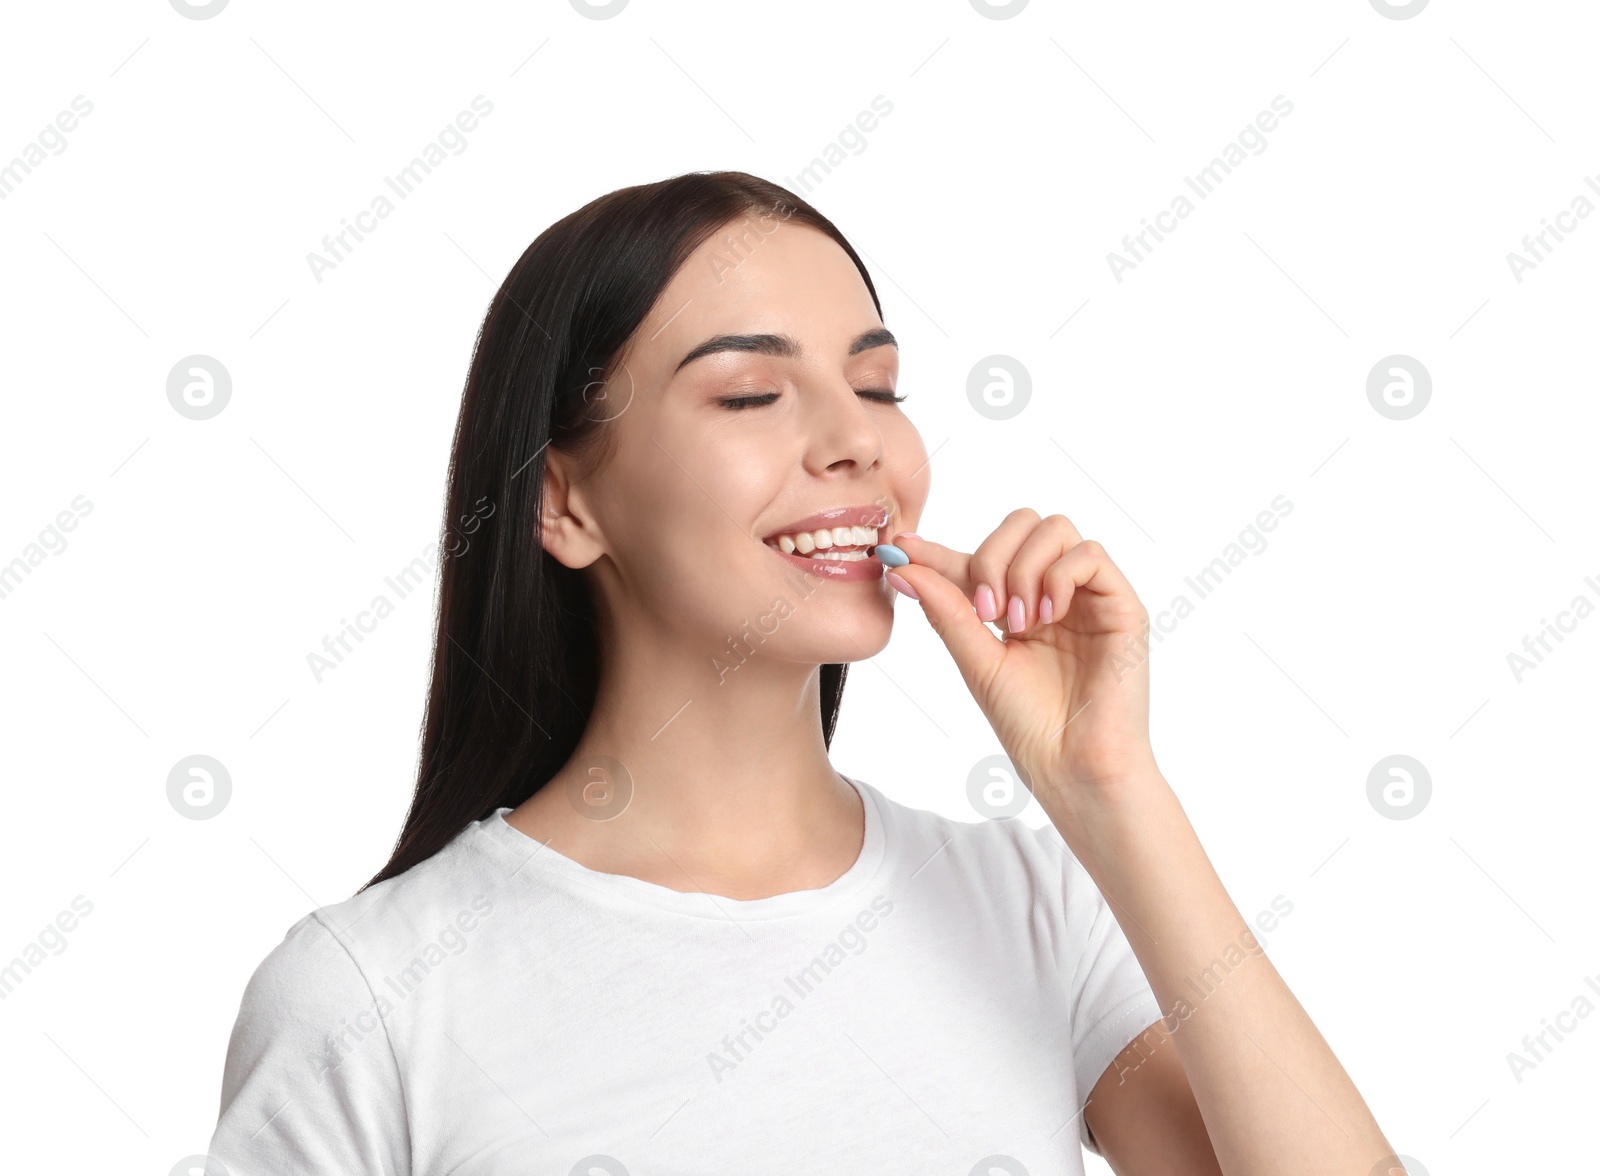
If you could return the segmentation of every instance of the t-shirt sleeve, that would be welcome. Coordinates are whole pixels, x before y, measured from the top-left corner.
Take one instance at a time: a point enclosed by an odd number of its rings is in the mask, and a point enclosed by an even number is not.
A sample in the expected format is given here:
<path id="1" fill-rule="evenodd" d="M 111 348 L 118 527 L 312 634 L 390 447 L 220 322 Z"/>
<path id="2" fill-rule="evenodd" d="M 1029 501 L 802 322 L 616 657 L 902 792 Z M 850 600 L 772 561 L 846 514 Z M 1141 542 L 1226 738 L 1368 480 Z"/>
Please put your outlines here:
<path id="1" fill-rule="evenodd" d="M 228 1045 L 222 1082 L 220 1114 L 208 1151 L 233 1176 L 354 1176 L 407 1176 L 411 1168 L 409 1136 L 400 1075 L 380 1008 L 360 968 L 329 927 L 314 913 L 296 923 L 256 969 L 246 987 Z"/>
<path id="2" fill-rule="evenodd" d="M 1094 1087 L 1119 1053 L 1148 1027 L 1162 1018 L 1162 1011 L 1127 938 L 1091 876 L 1071 852 L 1052 824 L 1037 829 L 1039 839 L 1061 856 L 1065 888 L 1065 921 L 1078 957 L 1072 968 L 1069 993 L 1074 1070 L 1078 1089 L 1079 1133 L 1083 1147 L 1097 1155 L 1101 1154 L 1081 1113 Z"/>

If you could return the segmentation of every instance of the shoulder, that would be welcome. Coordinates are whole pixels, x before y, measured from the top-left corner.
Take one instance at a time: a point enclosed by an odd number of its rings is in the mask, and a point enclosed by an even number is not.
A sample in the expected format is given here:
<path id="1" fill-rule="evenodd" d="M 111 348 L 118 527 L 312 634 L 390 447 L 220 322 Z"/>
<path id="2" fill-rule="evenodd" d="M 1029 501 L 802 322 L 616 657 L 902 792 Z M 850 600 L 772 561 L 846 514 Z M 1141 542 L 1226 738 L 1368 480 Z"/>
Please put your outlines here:
<path id="1" fill-rule="evenodd" d="M 405 1067 L 392 1037 L 397 1013 L 421 1000 L 448 1000 L 451 994 L 436 983 L 424 986 L 425 997 L 407 999 L 432 969 L 463 950 L 504 892 L 511 870 L 481 847 L 477 825 L 470 825 L 438 853 L 404 873 L 300 917 L 256 965 L 245 986 L 226 1052 L 219 1115 L 210 1153 L 236 1173 L 299 1171 L 317 1174 L 362 1171 L 404 1172 L 409 1169 Z"/>
<path id="2" fill-rule="evenodd" d="M 914 871 L 938 861 L 941 872 L 993 892 L 996 885 L 1064 913 L 1093 902 L 1099 897 L 1092 881 L 1052 824 L 1030 825 L 1019 816 L 992 819 L 973 813 L 959 818 L 896 801 L 865 781 L 855 780 L 877 804 L 887 837 L 912 859 L 907 869 Z"/>
<path id="3" fill-rule="evenodd" d="M 1059 833 L 1048 821 L 1040 826 L 1031 826 L 1019 817 L 1001 818 L 984 817 L 974 812 L 951 816 L 938 811 L 914 806 L 895 800 L 867 781 L 851 777 L 876 804 L 886 829 L 898 835 L 922 841 L 948 842 L 962 851 L 994 855 L 1020 855 L 1055 865 L 1071 855 Z"/>
<path id="4" fill-rule="evenodd" d="M 337 999 L 354 999 L 367 992 L 366 980 L 326 916 L 329 908 L 320 908 L 298 919 L 257 965 L 247 982 L 241 1009 L 267 1025 L 293 1017 Z"/>
<path id="5" fill-rule="evenodd" d="M 286 971 L 297 965 L 342 971 L 351 967 L 369 976 L 380 976 L 398 960 L 408 960 L 433 945 L 451 951 L 459 937 L 469 937 L 505 900 L 506 892 L 518 879 L 502 857 L 490 852 L 479 821 L 466 826 L 438 852 L 404 872 L 370 886 L 347 899 L 315 909 L 291 927 L 280 949 L 283 955 L 277 969 Z M 340 948 L 346 958 L 341 962 L 326 942 L 313 949 L 309 944 L 323 939 Z"/>
<path id="6" fill-rule="evenodd" d="M 493 910 L 506 874 L 499 861 L 475 848 L 476 825 L 470 825 L 438 853 L 401 874 L 373 885 L 343 901 L 316 908 L 293 923 L 255 968 L 246 985 L 237 1030 L 248 1034 L 255 1026 L 278 1031 L 298 1025 L 324 1034 L 369 1009 L 385 1007 L 377 980 L 413 960 L 456 951 Z"/>
<path id="7" fill-rule="evenodd" d="M 380 1007 L 358 966 L 317 911 L 297 921 L 255 969 L 245 989 L 226 1050 L 218 1116 L 207 1154 L 238 1176 L 294 1171 L 318 1175 L 357 1171 L 407 1172 L 409 1164 L 404 1085 Z"/>

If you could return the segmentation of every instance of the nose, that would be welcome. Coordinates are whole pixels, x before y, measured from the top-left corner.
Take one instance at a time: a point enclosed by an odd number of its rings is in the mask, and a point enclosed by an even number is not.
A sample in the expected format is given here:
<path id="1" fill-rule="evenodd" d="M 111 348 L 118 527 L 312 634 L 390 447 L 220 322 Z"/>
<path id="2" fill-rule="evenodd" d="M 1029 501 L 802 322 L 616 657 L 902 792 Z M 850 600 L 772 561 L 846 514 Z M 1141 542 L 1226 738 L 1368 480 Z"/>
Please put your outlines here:
<path id="1" fill-rule="evenodd" d="M 807 466 L 813 473 L 824 474 L 847 468 L 863 473 L 873 469 L 882 461 L 884 445 L 883 437 L 869 410 L 868 404 L 845 379 L 837 378 L 815 384 L 804 397 L 803 425 L 810 442 L 807 446 Z"/>

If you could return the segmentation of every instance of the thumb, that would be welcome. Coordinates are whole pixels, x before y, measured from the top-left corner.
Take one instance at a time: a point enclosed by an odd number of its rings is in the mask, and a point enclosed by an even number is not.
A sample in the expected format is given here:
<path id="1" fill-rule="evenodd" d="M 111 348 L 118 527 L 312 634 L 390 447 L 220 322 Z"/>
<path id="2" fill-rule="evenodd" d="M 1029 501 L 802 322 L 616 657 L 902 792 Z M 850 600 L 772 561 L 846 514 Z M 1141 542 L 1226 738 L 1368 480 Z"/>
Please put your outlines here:
<path id="1" fill-rule="evenodd" d="M 982 690 L 998 671 L 1005 655 L 1004 644 L 977 615 L 974 607 L 959 588 L 934 568 L 914 562 L 888 569 L 888 576 L 899 578 L 911 587 L 927 620 L 946 646 L 974 695 L 981 698 Z"/>

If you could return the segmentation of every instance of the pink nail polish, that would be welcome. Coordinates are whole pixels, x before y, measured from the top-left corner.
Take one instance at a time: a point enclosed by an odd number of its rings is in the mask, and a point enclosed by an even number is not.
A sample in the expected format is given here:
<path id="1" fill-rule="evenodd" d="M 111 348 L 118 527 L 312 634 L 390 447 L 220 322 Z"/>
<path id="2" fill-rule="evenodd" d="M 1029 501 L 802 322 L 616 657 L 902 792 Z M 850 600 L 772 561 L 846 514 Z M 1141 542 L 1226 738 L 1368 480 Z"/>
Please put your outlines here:
<path id="1" fill-rule="evenodd" d="M 890 585 L 898 591 L 914 600 L 921 599 L 908 582 L 894 572 L 886 572 L 886 578 Z"/>
<path id="2" fill-rule="evenodd" d="M 1039 607 L 1039 620 L 1041 624 L 1050 624 L 1053 620 L 1053 603 L 1048 595 L 1044 595 L 1041 599 Z"/>
<path id="3" fill-rule="evenodd" d="M 994 593 L 988 585 L 982 585 L 975 594 L 974 603 L 979 619 L 988 622 L 992 622 L 996 619 L 998 612 Z"/>
<path id="4" fill-rule="evenodd" d="M 1008 630 L 1013 633 L 1021 633 L 1025 627 L 1024 604 L 1019 595 L 1012 595 L 1009 600 L 1008 611 Z"/>

